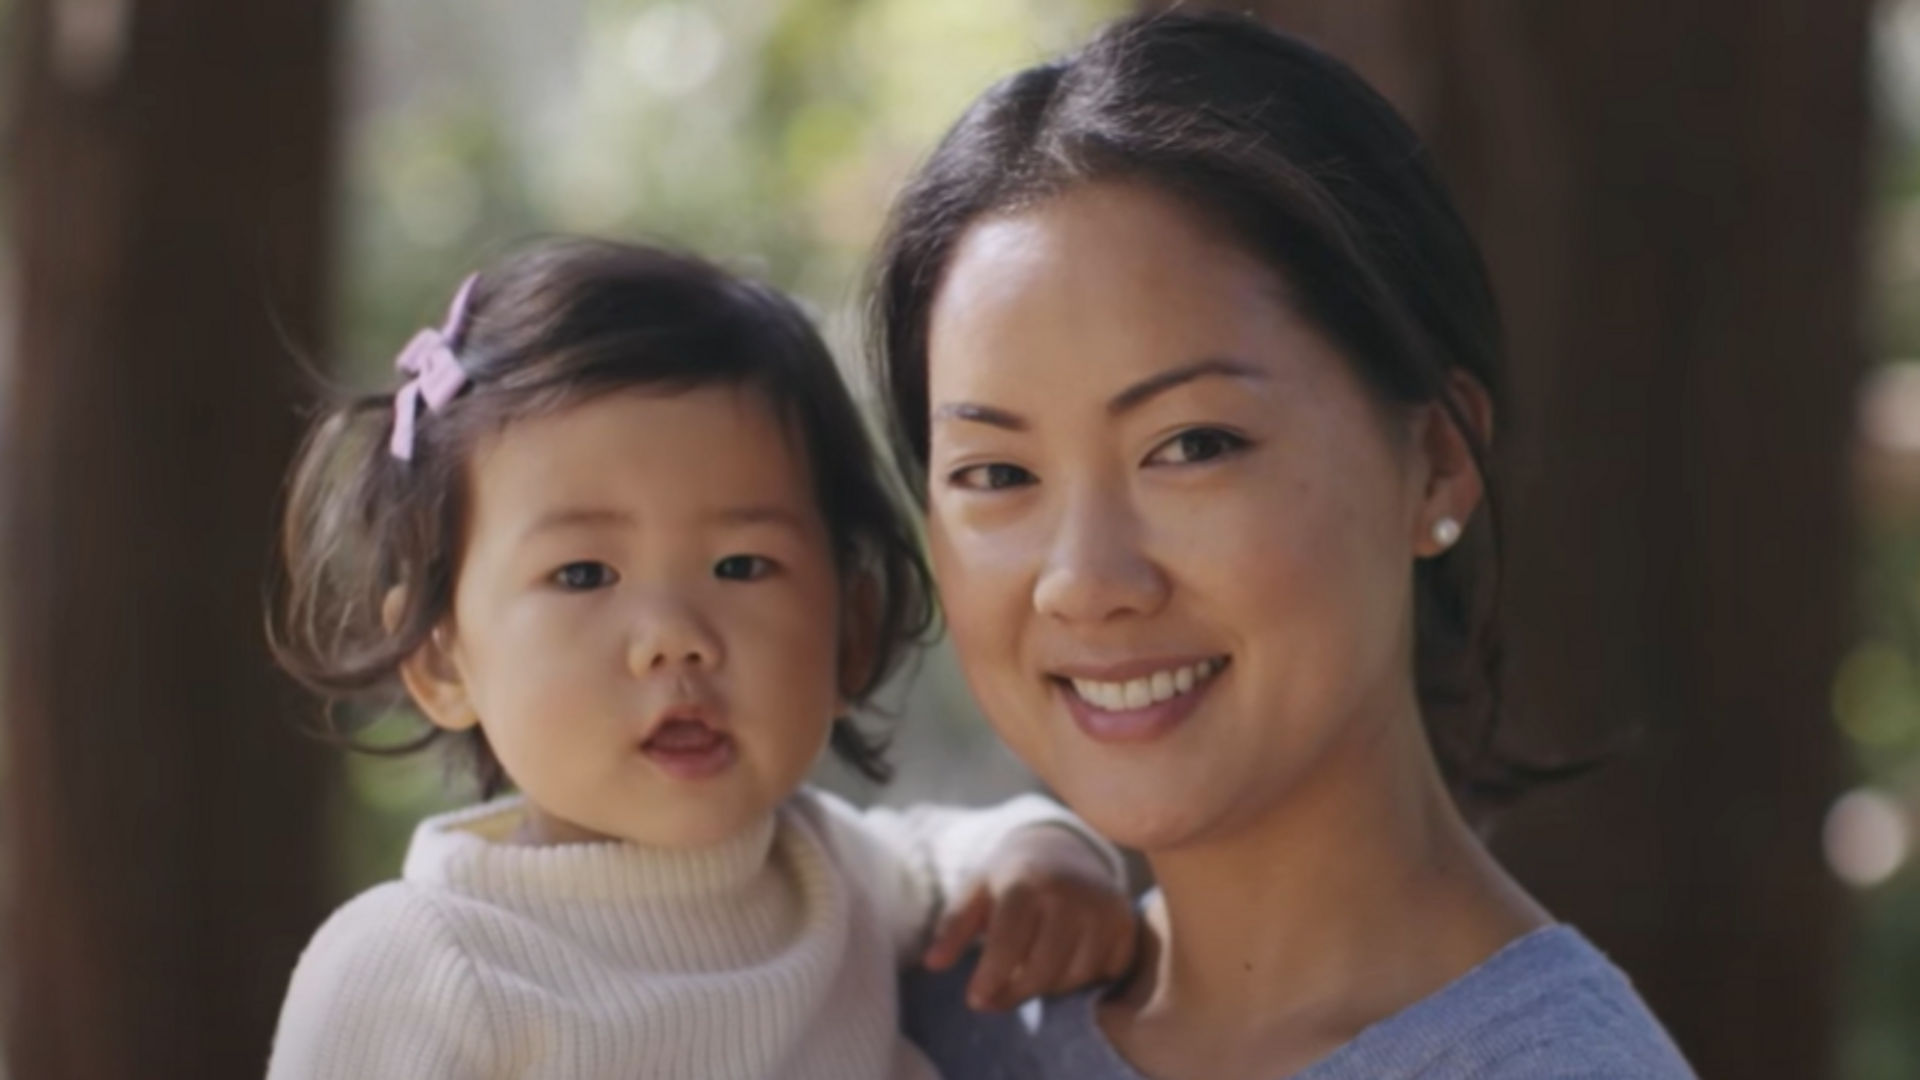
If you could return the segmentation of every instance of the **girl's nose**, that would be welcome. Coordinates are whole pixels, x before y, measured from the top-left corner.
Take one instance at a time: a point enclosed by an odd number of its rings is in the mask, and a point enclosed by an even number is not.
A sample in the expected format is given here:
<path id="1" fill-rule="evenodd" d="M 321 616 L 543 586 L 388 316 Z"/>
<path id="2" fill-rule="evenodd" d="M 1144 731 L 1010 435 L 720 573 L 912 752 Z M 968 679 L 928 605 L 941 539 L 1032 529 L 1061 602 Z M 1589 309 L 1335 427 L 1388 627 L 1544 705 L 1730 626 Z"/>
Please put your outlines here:
<path id="1" fill-rule="evenodd" d="M 1039 613 L 1068 622 L 1097 622 L 1128 615 L 1148 615 L 1160 610 L 1167 598 L 1170 582 L 1141 544 L 1141 522 L 1125 498 L 1095 494 L 1070 500 L 1056 528 L 1034 586 L 1033 605 Z"/>
<path id="2" fill-rule="evenodd" d="M 629 667 L 635 675 L 643 675 L 678 666 L 683 666 L 710 671 L 718 668 L 723 659 L 719 638 L 694 607 L 676 599 L 661 597 L 648 601 L 637 618 L 629 649 Z"/>

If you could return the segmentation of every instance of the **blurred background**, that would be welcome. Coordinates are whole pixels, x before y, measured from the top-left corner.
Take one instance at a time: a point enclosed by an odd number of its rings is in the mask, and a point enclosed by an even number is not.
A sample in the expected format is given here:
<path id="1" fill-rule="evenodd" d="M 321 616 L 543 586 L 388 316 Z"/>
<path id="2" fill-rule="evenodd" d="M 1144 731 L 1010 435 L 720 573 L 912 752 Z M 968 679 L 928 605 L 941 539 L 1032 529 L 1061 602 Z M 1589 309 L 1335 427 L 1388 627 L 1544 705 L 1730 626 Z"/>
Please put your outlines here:
<path id="1" fill-rule="evenodd" d="M 299 430 L 303 364 L 348 380 L 383 380 L 394 352 L 473 264 L 540 232 L 597 232 L 688 245 L 801 294 L 855 371 L 863 265 L 891 194 L 968 101 L 999 75 L 1065 48 L 1134 3 L 1096 0 L 0 0 L 0 373 L 0 512 L 6 561 L 0 623 L 0 1003 L 7 1074 L 23 1077 L 256 1076 L 296 952 L 333 904 L 394 872 L 413 821 L 471 796 L 431 761 L 353 760 L 298 734 L 315 710 L 272 673 L 262 642 L 260 596 L 281 472 Z M 1920 0 L 1714 0 L 1543 5 L 1517 0 L 1284 0 L 1235 5 L 1316 40 L 1361 68 L 1426 135 L 1493 265 L 1511 332 L 1507 741 L 1545 759 L 1609 753 L 1604 771 L 1519 804 L 1494 826 L 1494 847 L 1537 893 L 1626 967 L 1705 1077 L 1920 1078 L 1920 322 Z M 901 778 L 882 793 L 830 772 L 822 780 L 858 798 L 992 800 L 1030 782 L 974 715 L 950 658 L 937 649 L 889 697 Z"/>

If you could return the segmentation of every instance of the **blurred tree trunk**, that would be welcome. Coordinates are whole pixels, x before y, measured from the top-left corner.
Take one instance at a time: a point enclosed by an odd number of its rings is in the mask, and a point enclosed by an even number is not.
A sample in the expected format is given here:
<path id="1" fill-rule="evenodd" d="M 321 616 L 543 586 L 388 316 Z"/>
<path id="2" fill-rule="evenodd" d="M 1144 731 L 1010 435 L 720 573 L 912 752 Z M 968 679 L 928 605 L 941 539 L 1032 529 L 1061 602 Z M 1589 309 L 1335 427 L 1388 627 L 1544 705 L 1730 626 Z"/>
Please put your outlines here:
<path id="1" fill-rule="evenodd" d="M 296 734 L 291 689 L 272 671 L 262 635 L 261 584 L 280 473 L 298 435 L 292 347 L 317 347 L 322 335 L 329 227 L 335 13 L 330 0 L 26 0 L 15 7 L 12 139 L 20 312 L 5 405 L 5 827 L 9 897 L 5 1050 L 11 1075 L 26 1078 L 259 1077 L 280 995 L 301 943 L 324 913 L 322 821 L 329 755 Z"/>
<path id="2" fill-rule="evenodd" d="M 1866 3 L 1862 0 L 1627 0 L 1598 4 L 1539 4 L 1519 0 L 1272 0 L 1238 4 L 1351 60 L 1423 130 L 1489 257 L 1507 316 L 1517 417 L 1508 424 L 1509 619 L 1508 741 L 1517 750 L 1573 753 L 1629 731 L 1635 738 L 1600 776 L 1526 801 L 1499 824 L 1500 854 L 1557 914 L 1579 925 L 1631 973 L 1704 1077 L 1812 1077 L 1830 1072 L 1840 898 L 1821 859 L 1818 828 L 1841 771 L 1828 705 L 1828 682 L 1846 639 L 1851 588 L 1845 451 L 1862 352 L 1858 324 L 1864 185 Z"/>

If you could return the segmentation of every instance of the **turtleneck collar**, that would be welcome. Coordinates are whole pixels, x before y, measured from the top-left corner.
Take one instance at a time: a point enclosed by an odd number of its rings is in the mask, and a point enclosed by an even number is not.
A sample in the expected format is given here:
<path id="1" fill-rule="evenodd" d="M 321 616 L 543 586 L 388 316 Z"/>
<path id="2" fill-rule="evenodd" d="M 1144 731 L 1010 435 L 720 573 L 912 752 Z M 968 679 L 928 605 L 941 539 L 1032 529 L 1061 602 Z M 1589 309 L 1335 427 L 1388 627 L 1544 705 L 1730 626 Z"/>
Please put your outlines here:
<path id="1" fill-rule="evenodd" d="M 594 901 L 687 898 L 734 893 L 767 868 L 776 830 L 776 816 L 770 812 L 752 826 L 716 845 L 682 849 L 650 847 L 615 839 L 547 845 L 522 844 L 511 841 L 525 814 L 524 798 L 516 795 L 426 819 L 417 828 L 402 871 L 405 879 L 458 892 L 491 896 L 514 895 L 560 900 Z"/>

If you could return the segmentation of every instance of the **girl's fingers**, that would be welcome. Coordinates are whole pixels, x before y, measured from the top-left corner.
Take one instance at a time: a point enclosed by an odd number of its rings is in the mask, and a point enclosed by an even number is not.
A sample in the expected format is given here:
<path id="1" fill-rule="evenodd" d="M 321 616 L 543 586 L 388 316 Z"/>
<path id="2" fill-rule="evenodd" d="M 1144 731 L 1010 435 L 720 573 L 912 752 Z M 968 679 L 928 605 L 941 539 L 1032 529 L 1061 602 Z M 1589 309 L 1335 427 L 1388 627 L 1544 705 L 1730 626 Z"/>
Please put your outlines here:
<path id="1" fill-rule="evenodd" d="M 975 1009 L 999 1008 L 1004 989 L 1016 967 L 1024 961 L 1030 951 L 1039 927 L 1037 904 L 1031 890 L 1017 888 L 1010 890 L 993 905 L 992 917 L 986 927 L 986 939 L 982 957 L 969 984 L 968 1003 Z"/>
<path id="2" fill-rule="evenodd" d="M 1098 933 L 1087 933 L 1080 935 L 1065 971 L 1057 983 L 1057 990 L 1062 991 L 1076 990 L 1102 980 L 1111 950 L 1110 935 Z"/>
<path id="3" fill-rule="evenodd" d="M 959 905 L 948 910 L 942 917 L 934 932 L 932 941 L 923 955 L 922 964 L 934 971 L 942 971 L 952 966 L 987 926 L 993 911 L 992 896 L 983 883 L 974 887 Z"/>
<path id="4" fill-rule="evenodd" d="M 1108 979 L 1119 979 L 1131 971 L 1139 945 L 1141 934 L 1147 932 L 1145 922 L 1134 919 L 1130 910 L 1118 932 L 1111 933 L 1104 943 L 1106 947 L 1099 974 Z"/>
<path id="5" fill-rule="evenodd" d="M 1042 902 L 1036 933 L 1025 958 L 1016 968 L 1005 992 L 1005 1005 L 1012 1006 L 1042 993 L 1068 989 L 1066 977 L 1081 939 L 1088 935 L 1081 921 L 1073 917 L 1071 909 Z"/>

